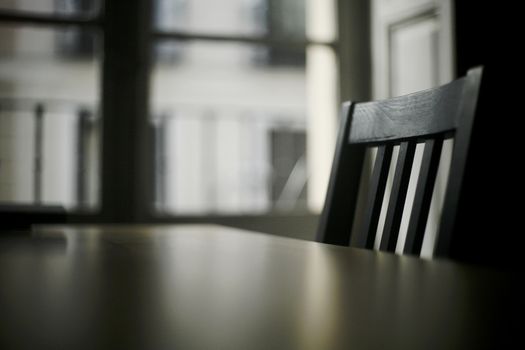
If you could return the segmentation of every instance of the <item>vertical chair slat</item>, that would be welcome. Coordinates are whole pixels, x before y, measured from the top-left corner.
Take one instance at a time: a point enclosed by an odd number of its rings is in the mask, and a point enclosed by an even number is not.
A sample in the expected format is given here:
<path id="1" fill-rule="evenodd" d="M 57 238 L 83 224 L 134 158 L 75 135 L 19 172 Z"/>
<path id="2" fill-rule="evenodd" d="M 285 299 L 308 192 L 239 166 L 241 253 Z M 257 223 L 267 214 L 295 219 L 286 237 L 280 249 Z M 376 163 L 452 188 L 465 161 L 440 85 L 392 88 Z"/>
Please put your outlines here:
<path id="1" fill-rule="evenodd" d="M 361 170 L 363 166 L 364 154 L 364 147 L 350 147 L 348 141 L 353 107 L 353 103 L 345 103 L 342 110 L 341 123 L 338 135 L 336 148 L 323 211 L 319 221 L 317 236 L 317 241 L 331 244 L 344 245 L 348 245 L 350 240 L 351 229 L 353 222 L 356 203 L 359 189 Z"/>
<path id="2" fill-rule="evenodd" d="M 378 147 L 377 153 L 372 174 L 365 212 L 365 216 L 362 229 L 358 231 L 358 235 L 355 245 L 358 247 L 372 249 L 374 242 L 378 223 L 388 175 L 392 154 L 393 146 L 388 144 Z"/>
<path id="3" fill-rule="evenodd" d="M 394 252 L 399 234 L 399 230 L 402 218 L 411 172 L 416 146 L 416 141 L 401 142 L 394 176 L 392 188 L 389 200 L 383 233 L 381 239 L 380 250 Z"/>
<path id="4" fill-rule="evenodd" d="M 425 231 L 435 182 L 438 169 L 443 141 L 441 136 L 436 138 L 427 140 L 425 143 L 422 161 L 413 205 L 408 228 L 407 235 L 403 252 L 406 254 L 419 255 L 420 253 Z"/>

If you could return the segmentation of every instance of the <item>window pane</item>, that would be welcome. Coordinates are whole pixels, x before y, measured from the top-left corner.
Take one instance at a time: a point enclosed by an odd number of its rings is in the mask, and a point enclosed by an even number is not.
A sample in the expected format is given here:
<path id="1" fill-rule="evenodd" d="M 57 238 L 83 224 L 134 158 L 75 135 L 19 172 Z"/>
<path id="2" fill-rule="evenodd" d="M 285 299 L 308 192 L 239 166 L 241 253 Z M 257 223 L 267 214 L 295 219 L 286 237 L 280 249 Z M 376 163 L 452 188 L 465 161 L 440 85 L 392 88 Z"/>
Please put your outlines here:
<path id="1" fill-rule="evenodd" d="M 74 15 L 81 15 L 94 14 L 99 8 L 99 0 L 0 0 L 0 10 L 8 10 L 25 11 L 34 13 L 47 14 Z"/>
<path id="2" fill-rule="evenodd" d="M 273 38 L 300 39 L 305 38 L 305 0 L 225 0 L 221 1 L 211 0 L 156 0 L 155 13 L 155 21 L 157 29 L 166 30 L 177 30 L 193 32 L 232 35 L 265 35 Z"/>
<path id="3" fill-rule="evenodd" d="M 14 26 L 0 26 L 0 201 L 45 204 L 59 204 L 69 208 L 92 208 L 97 204 L 98 188 L 98 152 L 100 128 L 98 117 L 99 85 L 99 56 L 95 33 L 76 28 L 48 29 Z"/>
<path id="4" fill-rule="evenodd" d="M 306 155 L 305 68 L 302 60 L 287 59 L 288 64 L 277 64 L 270 58 L 273 52 L 270 48 L 238 43 L 191 42 L 184 43 L 170 42 L 157 45 L 156 52 L 172 52 L 176 58 L 169 60 L 158 58 L 152 74 L 152 127 L 155 135 L 156 161 L 156 205 L 159 210 L 179 214 L 234 213 L 263 213 L 276 210 L 283 211 L 306 209 Z M 304 52 L 288 51 L 290 57 L 304 57 Z"/>

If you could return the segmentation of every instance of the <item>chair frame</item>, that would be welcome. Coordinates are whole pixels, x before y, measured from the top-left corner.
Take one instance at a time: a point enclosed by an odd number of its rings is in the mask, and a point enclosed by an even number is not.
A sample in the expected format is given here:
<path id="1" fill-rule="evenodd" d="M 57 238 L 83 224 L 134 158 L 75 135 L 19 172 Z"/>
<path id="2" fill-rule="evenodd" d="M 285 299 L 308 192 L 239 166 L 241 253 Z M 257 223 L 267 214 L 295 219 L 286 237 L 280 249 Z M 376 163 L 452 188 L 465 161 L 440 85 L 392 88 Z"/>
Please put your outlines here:
<path id="1" fill-rule="evenodd" d="M 416 145 L 419 141 L 425 143 L 423 158 L 415 192 L 414 203 L 410 216 L 406 241 L 403 250 L 403 254 L 420 255 L 444 138 L 454 137 L 454 143 L 447 186 L 433 257 L 450 257 L 454 228 L 477 106 L 483 72 L 482 66 L 470 70 L 466 76 L 439 87 L 385 100 L 359 103 L 347 102 L 343 103 L 341 123 L 325 203 L 317 231 L 317 241 L 332 244 L 372 249 L 373 247 L 394 145 L 400 146 L 380 247 L 384 251 L 395 251 Z M 366 147 L 378 147 L 365 207 L 362 216 L 363 224 L 359 230 L 351 232 L 357 207 L 357 202 Z"/>

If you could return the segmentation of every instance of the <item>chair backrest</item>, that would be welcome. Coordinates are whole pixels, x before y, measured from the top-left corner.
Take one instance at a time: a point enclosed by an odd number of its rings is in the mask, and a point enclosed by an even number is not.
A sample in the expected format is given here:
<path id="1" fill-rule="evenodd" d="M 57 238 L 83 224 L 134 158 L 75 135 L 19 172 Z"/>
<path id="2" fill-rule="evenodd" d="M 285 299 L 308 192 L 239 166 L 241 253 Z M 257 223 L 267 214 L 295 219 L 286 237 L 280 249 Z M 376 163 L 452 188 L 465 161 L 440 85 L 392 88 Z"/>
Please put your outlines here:
<path id="1" fill-rule="evenodd" d="M 379 249 L 385 251 L 395 251 L 409 184 L 417 143 L 425 143 L 405 240 L 403 254 L 420 255 L 444 139 L 453 138 L 452 156 L 441 216 L 439 223 L 433 256 L 448 256 L 456 214 L 456 209 L 464 173 L 483 70 L 480 66 L 470 70 L 466 76 L 442 86 L 408 95 L 380 101 L 343 104 L 342 119 L 325 203 L 317 233 L 317 240 L 326 243 L 373 249 L 394 147 L 399 148 Z M 361 180 L 366 148 L 378 147 L 371 176 L 365 181 Z M 363 207 L 358 210 L 360 225 L 352 230 L 355 219 L 359 187 L 362 182 L 368 182 L 367 197 Z"/>

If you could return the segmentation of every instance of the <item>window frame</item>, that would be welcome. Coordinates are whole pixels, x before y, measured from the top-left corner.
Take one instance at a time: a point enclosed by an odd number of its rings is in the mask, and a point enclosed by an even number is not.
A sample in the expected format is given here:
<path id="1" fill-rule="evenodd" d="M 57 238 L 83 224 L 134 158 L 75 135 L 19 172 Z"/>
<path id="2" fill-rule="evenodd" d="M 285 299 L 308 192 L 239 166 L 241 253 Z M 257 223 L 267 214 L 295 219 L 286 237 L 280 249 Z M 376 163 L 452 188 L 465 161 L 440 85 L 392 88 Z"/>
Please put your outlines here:
<path id="1" fill-rule="evenodd" d="M 79 26 L 97 30 L 103 43 L 103 57 L 100 74 L 100 103 L 103 126 L 102 131 L 100 186 L 100 207 L 98 212 L 90 213 L 68 212 L 68 222 L 148 222 L 171 223 L 180 222 L 221 223 L 233 226 L 248 226 L 247 222 L 260 220 L 280 223 L 282 227 L 290 227 L 285 223 L 307 223 L 308 227 L 316 223 L 317 213 L 272 213 L 256 215 L 197 215 L 193 216 L 159 215 L 154 212 L 154 178 L 153 135 L 147 132 L 149 120 L 149 75 L 151 67 L 151 48 L 154 43 L 163 40 L 232 42 L 301 49 L 306 51 L 309 46 L 318 45 L 330 48 L 335 54 L 340 75 L 356 79 L 339 79 L 339 100 L 345 100 L 357 94 L 357 99 L 369 99 L 370 83 L 369 18 L 362 15 L 363 11 L 370 12 L 368 1 L 335 0 L 338 14 L 338 38 L 332 41 L 300 40 L 278 40 L 264 36 L 238 35 L 221 35 L 156 29 L 153 25 L 153 3 L 148 0 L 130 0 L 125 2 L 113 1 L 101 1 L 98 13 L 93 15 L 69 15 L 37 14 L 19 11 L 0 10 L 0 23 L 11 23 L 53 27 L 62 26 Z"/>

